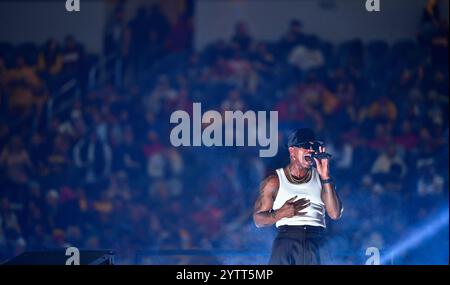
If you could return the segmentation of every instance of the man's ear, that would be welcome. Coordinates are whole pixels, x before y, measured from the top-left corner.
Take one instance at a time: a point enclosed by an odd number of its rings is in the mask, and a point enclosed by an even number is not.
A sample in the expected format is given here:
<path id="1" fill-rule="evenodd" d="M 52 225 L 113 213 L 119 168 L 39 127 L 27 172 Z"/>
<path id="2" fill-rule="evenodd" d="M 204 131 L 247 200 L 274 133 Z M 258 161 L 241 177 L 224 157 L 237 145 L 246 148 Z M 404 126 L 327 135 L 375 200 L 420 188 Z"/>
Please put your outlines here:
<path id="1" fill-rule="evenodd" d="M 289 147 L 288 149 L 290 157 L 291 156 L 295 155 L 294 150 L 295 152 L 295 148 L 294 147 Z"/>

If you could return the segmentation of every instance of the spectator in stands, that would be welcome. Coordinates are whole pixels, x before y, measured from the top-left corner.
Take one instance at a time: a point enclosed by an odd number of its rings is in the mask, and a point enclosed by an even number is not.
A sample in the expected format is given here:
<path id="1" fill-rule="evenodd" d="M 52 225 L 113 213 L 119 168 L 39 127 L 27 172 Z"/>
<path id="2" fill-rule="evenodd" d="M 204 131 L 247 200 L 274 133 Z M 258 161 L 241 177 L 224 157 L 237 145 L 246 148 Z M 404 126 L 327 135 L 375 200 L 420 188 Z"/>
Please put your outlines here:
<path id="1" fill-rule="evenodd" d="M 336 94 L 335 95 L 338 103 L 335 107 L 335 111 L 332 115 L 332 118 L 335 118 L 335 120 L 330 120 L 331 126 L 335 126 L 338 127 L 337 124 L 344 129 L 349 129 L 353 128 L 358 125 L 359 102 L 359 98 L 357 98 L 354 84 L 351 82 L 340 82 L 337 86 Z"/>
<path id="2" fill-rule="evenodd" d="M 160 142 L 158 134 L 154 131 L 149 131 L 147 135 L 147 139 L 148 143 L 144 147 L 144 154 L 147 159 L 147 173 L 149 178 L 152 179 L 165 178 L 165 172 L 166 162 L 164 158 L 164 146 Z"/>
<path id="3" fill-rule="evenodd" d="M 57 187 L 61 185 L 70 181 L 70 168 L 72 161 L 69 153 L 70 149 L 70 144 L 68 138 L 64 135 L 58 135 L 53 139 L 52 147 L 49 151 L 46 161 L 45 165 L 47 166 L 46 173 L 47 171 L 47 176 L 46 180 L 48 181 L 47 185 L 51 187 Z"/>
<path id="4" fill-rule="evenodd" d="M 185 15 L 181 15 L 171 29 L 167 39 L 167 47 L 168 51 L 173 52 L 178 52 L 186 50 L 190 50 L 192 46 L 193 26 L 192 19 Z"/>
<path id="5" fill-rule="evenodd" d="M 242 100 L 240 91 L 237 89 L 233 89 L 228 92 L 228 95 L 226 99 L 221 103 L 221 107 L 220 108 L 223 115 L 224 113 L 222 112 L 229 111 L 245 111 L 246 107 L 245 102 Z"/>
<path id="6" fill-rule="evenodd" d="M 4 79 L 5 86 L 10 92 L 8 107 L 10 111 L 19 110 L 26 114 L 30 112 L 32 106 L 36 104 L 40 112 L 47 97 L 42 85 L 42 81 L 36 73 L 33 67 L 29 66 L 26 62 L 25 58 L 21 55 L 16 56 L 16 67 L 6 72 Z"/>
<path id="7" fill-rule="evenodd" d="M 388 174 L 391 170 L 392 165 L 396 164 L 400 166 L 400 175 L 403 176 L 406 174 L 407 170 L 406 164 L 401 156 L 398 151 L 397 144 L 391 143 L 386 146 L 385 150 L 381 152 L 375 160 L 372 166 L 371 171 L 372 174 Z"/>
<path id="8" fill-rule="evenodd" d="M 37 87 L 41 84 L 40 79 L 33 68 L 27 64 L 27 63 L 23 55 L 18 55 L 16 58 L 16 64 L 14 68 L 10 70 L 6 74 L 6 84 L 23 84 L 24 86 Z"/>
<path id="9" fill-rule="evenodd" d="M 392 126 L 391 124 L 381 123 L 377 123 L 373 129 L 373 132 L 371 128 L 371 131 L 366 133 L 366 137 L 368 137 L 368 139 L 366 139 L 365 147 L 377 151 L 377 152 L 383 150 L 388 145 L 392 142 Z"/>
<path id="10" fill-rule="evenodd" d="M 230 71 L 229 83 L 233 84 L 235 86 L 239 86 L 242 90 L 250 85 L 249 81 L 251 80 L 251 76 L 254 75 L 251 65 L 247 58 L 244 58 L 240 49 L 235 49 L 233 57 L 227 61 L 227 65 Z"/>
<path id="11" fill-rule="evenodd" d="M 166 101 L 165 112 L 167 114 L 169 114 L 177 110 L 182 110 L 186 111 L 190 114 L 192 114 L 193 102 L 190 98 L 190 96 L 189 91 L 187 87 L 183 87 L 185 88 L 181 88 L 178 92 L 178 96 L 176 97 L 170 98 Z"/>
<path id="12" fill-rule="evenodd" d="M 250 53 L 249 57 L 255 70 L 262 76 L 267 79 L 273 75 L 275 64 L 275 60 L 274 56 L 271 51 L 268 50 L 267 44 L 261 42 L 257 42 L 251 49 L 251 53 Z"/>
<path id="13" fill-rule="evenodd" d="M 219 56 L 216 60 L 214 64 L 205 71 L 205 77 L 209 79 L 219 83 L 222 82 L 226 82 L 232 74 L 232 70 L 230 66 L 228 61 L 223 57 Z"/>
<path id="14" fill-rule="evenodd" d="M 175 88 L 173 88 L 169 79 L 166 75 L 160 75 L 157 81 L 156 85 L 149 95 L 144 99 L 144 103 L 147 111 L 152 111 L 158 114 L 162 109 L 163 103 L 167 100 L 177 100 L 178 94 Z"/>
<path id="15" fill-rule="evenodd" d="M 18 216 L 15 212 L 11 204 L 7 200 L 3 200 L 3 204 L 0 210 L 0 216 L 2 216 L 2 222 L 4 231 L 5 243 L 6 250 L 10 256 L 15 256 L 19 254 L 24 251 L 24 246 L 26 243 L 22 235 L 22 231 L 19 220 Z"/>
<path id="16" fill-rule="evenodd" d="M 28 152 L 23 145 L 23 142 L 21 138 L 16 136 L 12 138 L 2 151 L 0 157 L 0 166 L 3 170 L 7 179 L 6 189 L 10 189 L 6 194 L 10 194 L 14 201 L 19 201 L 25 197 L 25 192 L 27 189 L 27 184 L 31 175 L 33 170 L 33 166 Z"/>
<path id="17" fill-rule="evenodd" d="M 324 63 L 324 59 L 323 55 L 321 51 L 317 49 L 311 49 L 301 45 L 298 45 L 292 49 L 288 56 L 288 62 L 292 65 L 296 67 L 305 72 L 314 69 L 320 68 Z"/>
<path id="18" fill-rule="evenodd" d="M 419 42 L 429 47 L 431 45 L 433 53 L 433 61 L 436 66 L 440 63 L 435 55 L 442 56 L 439 61 L 444 61 L 448 57 L 448 53 L 445 51 L 448 50 L 448 23 L 441 19 L 440 4 L 440 0 L 428 0 L 423 10 L 418 35 Z"/>
<path id="19" fill-rule="evenodd" d="M 371 119 L 378 121 L 395 121 L 397 118 L 397 108 L 395 102 L 387 98 L 389 97 L 382 95 L 381 95 L 377 101 L 372 103 L 369 107 L 368 112 L 368 117 Z"/>
<path id="20" fill-rule="evenodd" d="M 401 123 L 401 128 L 398 135 L 394 138 L 395 142 L 404 149 L 404 150 L 409 151 L 416 148 L 418 140 L 417 131 L 413 129 L 413 127 L 411 121 L 404 119 Z"/>
<path id="21" fill-rule="evenodd" d="M 423 25 L 428 25 L 433 26 L 437 28 L 440 24 L 440 15 L 439 0 L 427 0 L 426 4 L 423 10 L 421 21 L 422 26 Z"/>
<path id="22" fill-rule="evenodd" d="M 66 37 L 65 42 L 62 53 L 63 59 L 63 70 L 65 77 L 72 78 L 81 79 L 80 76 L 83 70 L 84 52 L 81 46 L 77 44 L 74 37 L 70 35 Z"/>
<path id="23" fill-rule="evenodd" d="M 301 21 L 294 19 L 290 21 L 289 28 L 287 32 L 282 38 L 279 43 L 280 50 L 285 54 L 289 54 L 292 49 L 296 46 L 305 44 L 305 37 L 302 31 L 303 26 L 301 22 Z"/>
<path id="24" fill-rule="evenodd" d="M 326 140 L 330 142 L 327 146 L 328 152 L 332 154 L 335 161 L 335 165 L 338 176 L 343 177 L 341 176 L 347 175 L 352 166 L 354 162 L 354 148 L 350 142 L 345 140 L 343 134 L 335 136 L 337 137 L 333 140 Z"/>
<path id="25" fill-rule="evenodd" d="M 63 68 L 64 60 L 63 55 L 60 49 L 59 45 L 55 39 L 49 39 L 44 46 L 42 50 L 39 54 L 38 57 L 37 69 L 47 81 L 50 86 L 56 82 L 57 82 L 55 78 L 60 74 Z"/>
<path id="26" fill-rule="evenodd" d="M 164 156 L 167 162 L 167 174 L 169 178 L 167 183 L 169 186 L 169 192 L 171 197 L 177 197 L 181 195 L 183 190 L 182 177 L 185 170 L 185 163 L 183 158 L 177 149 L 173 148 L 169 148 L 164 152 Z"/>
<path id="27" fill-rule="evenodd" d="M 437 143 L 438 139 L 432 137 L 431 132 L 427 127 L 422 127 L 419 131 L 418 146 L 420 146 L 417 153 L 414 157 L 416 164 L 416 168 L 419 169 L 423 165 L 430 165 L 437 166 L 443 164 L 448 163 L 448 159 L 445 163 L 445 158 L 436 156 L 436 153 L 439 153 L 438 148 L 439 144 Z M 445 152 L 445 148 L 440 150 Z"/>
<path id="28" fill-rule="evenodd" d="M 165 43 L 168 35 L 170 31 L 170 24 L 168 18 L 162 13 L 161 8 L 158 4 L 154 4 L 150 6 L 150 10 L 148 16 L 149 21 L 148 23 L 150 31 L 150 33 L 155 33 L 156 37 L 155 36 L 156 42 L 162 43 Z"/>
<path id="29" fill-rule="evenodd" d="M 91 131 L 88 138 L 83 138 L 77 142 L 73 150 L 73 157 L 75 166 L 78 168 L 84 181 L 88 183 L 93 183 L 97 182 L 101 179 L 108 176 L 110 172 L 112 159 L 113 158 L 110 146 L 107 142 L 99 140 L 95 131 Z"/>
<path id="30" fill-rule="evenodd" d="M 140 150 L 135 147 L 136 142 L 134 132 L 131 126 L 127 126 L 124 131 L 123 140 L 113 148 L 114 156 L 112 165 L 113 171 L 125 170 L 129 174 L 132 181 L 137 181 L 139 178 L 143 167 L 142 154 Z"/>
<path id="31" fill-rule="evenodd" d="M 106 57 L 117 55 L 124 57 L 128 55 L 130 40 L 130 31 L 129 31 L 125 21 L 125 9 L 122 4 L 119 4 L 115 7 L 113 15 L 106 25 L 105 32 L 104 46 L 104 50 Z"/>
<path id="32" fill-rule="evenodd" d="M 145 7 L 139 7 L 137 11 L 136 16 L 130 21 L 128 25 L 129 33 L 129 41 L 130 39 L 129 50 L 130 62 L 132 66 L 135 75 L 142 71 L 143 67 L 145 53 L 147 52 L 150 45 L 150 37 L 149 35 L 150 31 L 149 29 L 150 27 L 148 19 L 147 11 Z"/>
<path id="33" fill-rule="evenodd" d="M 287 87 L 286 94 L 277 104 L 275 108 L 279 114 L 279 120 L 283 122 L 288 122 L 303 121 L 305 117 L 305 108 L 304 97 L 300 96 L 298 88 L 294 86 Z"/>
<path id="34" fill-rule="evenodd" d="M 437 172 L 435 168 L 433 159 L 432 160 L 424 161 L 418 165 L 419 178 L 417 182 L 417 194 L 420 196 L 434 195 L 438 195 L 444 191 L 444 178 L 439 174 Z"/>
<path id="35" fill-rule="evenodd" d="M 231 39 L 231 43 L 241 51 L 243 52 L 247 52 L 252 44 L 253 40 L 249 32 L 247 23 L 243 21 L 239 21 L 236 25 L 235 28 L 234 33 Z"/>

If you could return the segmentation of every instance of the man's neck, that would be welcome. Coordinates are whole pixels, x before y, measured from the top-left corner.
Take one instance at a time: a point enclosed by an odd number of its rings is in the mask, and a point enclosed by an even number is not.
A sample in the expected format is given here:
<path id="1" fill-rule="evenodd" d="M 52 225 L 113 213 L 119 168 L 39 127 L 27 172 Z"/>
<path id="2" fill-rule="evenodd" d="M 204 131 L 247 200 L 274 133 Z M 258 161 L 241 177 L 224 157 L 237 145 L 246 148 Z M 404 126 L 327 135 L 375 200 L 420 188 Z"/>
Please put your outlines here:
<path id="1" fill-rule="evenodd" d="M 303 177 L 307 174 L 308 170 L 307 168 L 304 168 L 295 163 L 291 162 L 288 167 L 288 171 L 290 171 L 292 176 L 299 178 Z"/>

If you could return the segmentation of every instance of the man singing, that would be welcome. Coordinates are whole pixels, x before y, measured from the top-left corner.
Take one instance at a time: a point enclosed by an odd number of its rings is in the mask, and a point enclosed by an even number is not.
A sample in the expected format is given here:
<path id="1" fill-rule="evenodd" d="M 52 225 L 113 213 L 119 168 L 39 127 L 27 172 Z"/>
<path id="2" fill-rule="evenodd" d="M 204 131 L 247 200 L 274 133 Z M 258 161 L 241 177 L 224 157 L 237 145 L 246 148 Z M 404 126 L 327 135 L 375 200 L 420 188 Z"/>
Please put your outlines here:
<path id="1" fill-rule="evenodd" d="M 308 128 L 303 128 L 297 130 L 288 137 L 288 144 L 290 163 L 286 167 L 277 169 L 276 174 L 268 176 L 261 184 L 258 198 L 254 207 L 253 218 L 257 227 L 269 226 L 276 224 L 278 234 L 273 244 L 269 265 L 292 265 L 321 264 L 320 249 L 324 242 L 324 232 L 326 228 L 325 217 L 325 210 L 331 219 L 336 220 L 340 218 L 343 208 L 335 190 L 333 178 L 329 174 L 329 159 L 325 155 L 320 158 L 312 157 L 313 154 L 326 153 L 326 149 L 321 145 L 317 148 L 313 147 L 318 145 L 312 130 Z"/>

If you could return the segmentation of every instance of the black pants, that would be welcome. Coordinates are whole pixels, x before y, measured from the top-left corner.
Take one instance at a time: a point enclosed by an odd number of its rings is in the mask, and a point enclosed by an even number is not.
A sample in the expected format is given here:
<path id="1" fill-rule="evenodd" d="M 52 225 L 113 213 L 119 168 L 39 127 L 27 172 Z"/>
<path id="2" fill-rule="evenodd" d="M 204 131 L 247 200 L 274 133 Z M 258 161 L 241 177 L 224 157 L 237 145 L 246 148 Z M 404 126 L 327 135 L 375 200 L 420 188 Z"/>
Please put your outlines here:
<path id="1" fill-rule="evenodd" d="M 322 263 L 322 247 L 325 242 L 325 229 L 321 227 L 309 226 L 280 226 L 278 229 L 278 234 L 273 243 L 271 256 L 269 263 L 271 265 L 317 265 Z"/>

